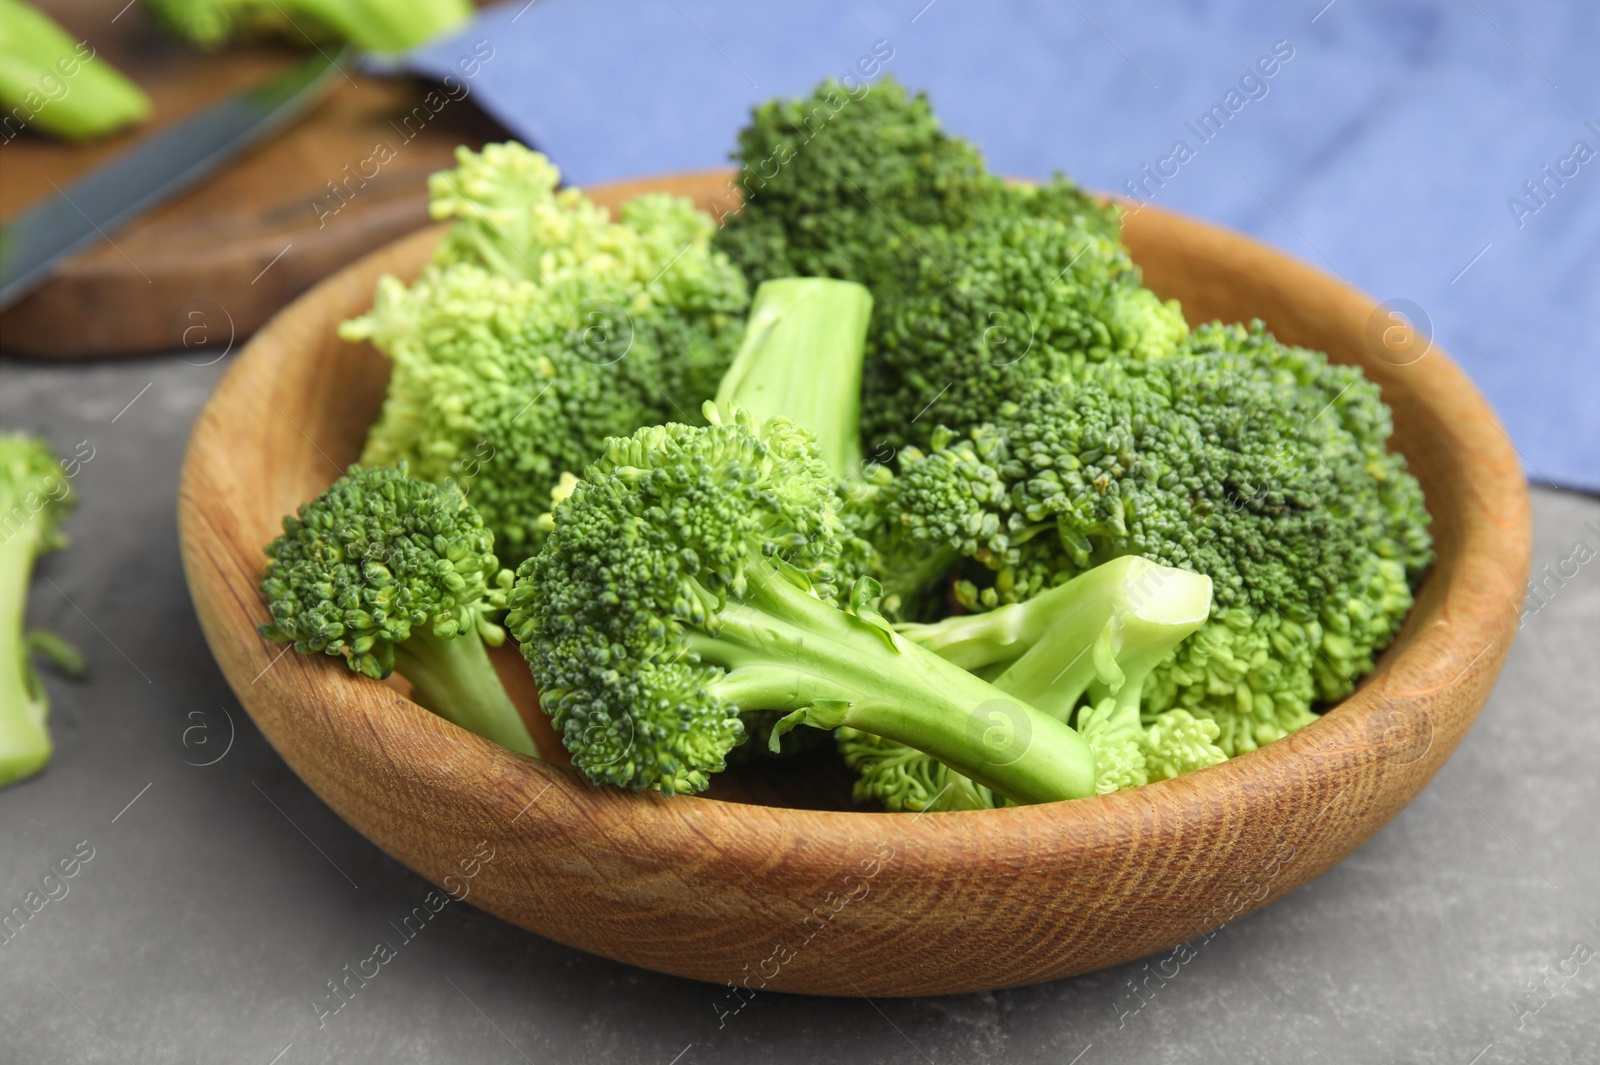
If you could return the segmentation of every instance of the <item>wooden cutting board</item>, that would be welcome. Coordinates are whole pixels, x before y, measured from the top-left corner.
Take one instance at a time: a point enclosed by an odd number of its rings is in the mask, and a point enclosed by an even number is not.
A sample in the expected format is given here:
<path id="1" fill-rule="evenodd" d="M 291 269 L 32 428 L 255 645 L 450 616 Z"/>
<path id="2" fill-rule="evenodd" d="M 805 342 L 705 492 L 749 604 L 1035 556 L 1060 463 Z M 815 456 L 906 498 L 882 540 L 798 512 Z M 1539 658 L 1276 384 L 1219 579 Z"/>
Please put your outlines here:
<path id="1" fill-rule="evenodd" d="M 348 64 L 326 98 L 290 127 L 237 158 L 211 177 L 68 260 L 53 279 L 0 314 L 0 351 L 67 360 L 226 345 L 249 334 L 288 301 L 338 267 L 426 222 L 425 176 L 450 165 L 454 148 L 504 137 L 504 131 L 471 103 L 470 82 L 424 102 L 433 85 L 411 80 L 374 78 Z M 142 4 L 122 8 L 122 0 L 47 0 L 40 6 L 144 88 L 154 101 L 154 117 L 141 127 L 83 146 L 24 135 L 0 145 L 0 221 L 13 215 L 163 127 L 241 89 L 260 83 L 302 59 L 303 52 L 266 44 L 204 54 L 173 41 L 153 25 Z"/>

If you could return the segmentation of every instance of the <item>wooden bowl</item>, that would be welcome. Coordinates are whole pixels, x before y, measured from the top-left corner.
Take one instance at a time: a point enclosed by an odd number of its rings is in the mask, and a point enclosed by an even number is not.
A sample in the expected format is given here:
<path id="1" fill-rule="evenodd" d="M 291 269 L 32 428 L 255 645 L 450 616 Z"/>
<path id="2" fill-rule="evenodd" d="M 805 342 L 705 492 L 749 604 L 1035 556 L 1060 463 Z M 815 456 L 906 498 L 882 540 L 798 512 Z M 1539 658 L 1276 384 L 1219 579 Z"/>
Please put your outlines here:
<path id="1" fill-rule="evenodd" d="M 254 631 L 267 614 L 255 588 L 281 517 L 325 487 L 357 456 L 387 384 L 387 360 L 369 348 L 339 341 L 336 324 L 367 309 L 379 275 L 414 276 L 439 234 L 421 231 L 343 269 L 288 307 L 245 347 L 199 418 L 186 459 L 179 505 L 186 576 L 211 649 L 256 724 L 309 787 L 370 840 L 432 882 L 519 926 L 576 947 L 655 970 L 759 990 L 869 996 L 942 994 L 1025 984 L 1098 969 L 1172 947 L 1293 891 L 1352 852 L 1413 798 L 1452 753 L 1482 706 L 1515 634 L 1530 560 L 1527 487 L 1512 446 L 1482 397 L 1454 364 L 1361 294 L 1244 236 L 1148 207 L 1126 219 L 1126 241 L 1155 291 L 1181 300 L 1191 320 L 1263 318 L 1279 337 L 1363 366 L 1394 409 L 1395 441 L 1425 489 L 1439 555 L 1397 643 L 1356 693 L 1295 736 L 1183 778 L 1089 800 L 993 811 L 919 815 L 758 805 L 597 789 L 560 764 L 527 760 L 465 732 L 327 658 L 283 655 Z M 700 173 L 590 190 L 607 204 L 655 187 L 691 196 L 705 206 L 724 193 L 725 173 Z"/>

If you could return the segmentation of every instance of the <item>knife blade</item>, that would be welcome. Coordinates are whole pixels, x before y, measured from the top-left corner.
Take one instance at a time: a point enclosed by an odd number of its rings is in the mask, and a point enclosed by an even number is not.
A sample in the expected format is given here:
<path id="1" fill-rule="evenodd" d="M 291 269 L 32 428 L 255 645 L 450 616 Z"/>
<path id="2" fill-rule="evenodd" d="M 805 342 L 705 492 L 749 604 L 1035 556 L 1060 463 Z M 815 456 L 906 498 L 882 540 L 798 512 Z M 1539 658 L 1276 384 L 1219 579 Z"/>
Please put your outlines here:
<path id="1" fill-rule="evenodd" d="M 196 182 L 245 149 L 288 124 L 319 100 L 341 72 L 337 58 L 319 54 L 258 86 L 236 94 L 157 133 L 74 182 L 0 226 L 0 308 L 4 308 L 46 280 L 57 262 L 95 239 L 108 239 L 108 233 Z"/>

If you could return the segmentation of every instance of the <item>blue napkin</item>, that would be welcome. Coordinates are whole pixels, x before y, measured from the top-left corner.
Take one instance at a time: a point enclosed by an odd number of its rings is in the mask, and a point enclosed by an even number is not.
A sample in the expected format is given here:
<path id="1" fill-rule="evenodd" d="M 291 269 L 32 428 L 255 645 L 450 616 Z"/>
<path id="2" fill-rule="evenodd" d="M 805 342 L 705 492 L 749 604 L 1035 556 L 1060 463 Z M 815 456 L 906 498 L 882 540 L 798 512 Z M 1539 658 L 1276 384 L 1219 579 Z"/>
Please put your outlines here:
<path id="1" fill-rule="evenodd" d="M 994 170 L 1027 177 L 1064 170 L 1088 186 L 1140 196 L 1259 236 L 1395 304 L 1458 360 L 1492 400 L 1533 480 L 1600 492 L 1600 62 L 1600 9 L 1589 0 L 1526 6 L 1506 0 L 1314 0 L 989 2 L 973 0 L 824 0 L 772 6 L 713 0 L 514 0 L 485 11 L 459 35 L 432 43 L 408 58 L 413 71 L 461 80 L 476 47 L 470 94 L 517 135 L 549 155 L 580 185 L 647 173 L 723 166 L 752 105 L 771 96 L 804 94 L 823 77 L 894 75 L 910 88 L 927 89 L 947 129 L 980 143 Z"/>

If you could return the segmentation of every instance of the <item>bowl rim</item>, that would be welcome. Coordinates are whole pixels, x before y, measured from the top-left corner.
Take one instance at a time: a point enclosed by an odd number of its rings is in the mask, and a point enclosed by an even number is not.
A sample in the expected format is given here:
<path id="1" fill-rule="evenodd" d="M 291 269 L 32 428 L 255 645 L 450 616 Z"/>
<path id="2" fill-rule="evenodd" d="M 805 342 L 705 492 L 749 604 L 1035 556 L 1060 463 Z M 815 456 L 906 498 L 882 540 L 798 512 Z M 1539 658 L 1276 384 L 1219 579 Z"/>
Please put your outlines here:
<path id="1" fill-rule="evenodd" d="M 1451 508 L 1449 558 L 1443 550 L 1397 640 L 1355 692 L 1297 733 L 1199 772 L 1123 792 L 1066 803 L 935 814 L 810 810 L 595 788 L 569 769 L 523 758 L 451 725 L 394 692 L 319 659 L 279 654 L 240 632 L 240 618 L 267 619 L 256 592 L 261 545 L 240 524 L 248 496 L 220 488 L 234 472 L 248 472 L 253 490 L 265 494 L 286 481 L 274 460 L 245 464 L 229 446 L 241 409 L 272 416 L 249 392 L 268 398 L 318 349 L 330 322 L 369 306 L 373 277 L 420 264 L 442 229 L 437 226 L 401 239 L 343 268 L 278 313 L 239 353 L 196 422 L 181 474 L 179 522 L 185 572 L 209 645 L 244 707 L 291 766 L 324 800 L 382 848 L 438 885 L 451 874 L 429 848 L 409 838 L 387 805 L 424 793 L 443 810 L 470 811 L 443 827 L 461 838 L 501 824 L 501 838 L 530 848 L 595 832 L 650 852 L 699 839 L 754 887 L 785 880 L 770 856 L 796 837 L 814 854 L 865 855 L 881 842 L 943 870 L 1041 862 L 1066 884 L 1077 862 L 1112 862 L 1130 841 L 1183 837 L 1187 820 L 1214 813 L 1213 844 L 1247 855 L 1284 840 L 1307 860 L 1222 917 L 1184 910 L 1155 936 L 1134 936 L 1103 963 L 1140 956 L 1156 941 L 1175 942 L 1264 905 L 1330 867 L 1395 814 L 1436 772 L 1475 719 L 1514 636 L 1532 549 L 1526 483 L 1508 437 L 1470 381 L 1440 350 L 1426 375 L 1359 359 L 1394 406 L 1394 388 L 1404 391 L 1406 415 L 1430 417 L 1430 475 L 1448 488 Z M 1128 215 L 1128 241 L 1136 259 L 1160 237 L 1271 273 L 1279 287 L 1296 290 L 1310 315 L 1351 328 L 1382 309 L 1368 296 L 1250 238 L 1152 206 Z M 639 965 L 718 980 L 717 972 L 654 943 L 606 943 L 590 930 L 518 907 L 504 885 L 483 893 L 479 905 L 551 938 Z M 1015 981 L 947 973 L 899 984 L 879 973 L 847 987 L 814 974 L 765 984 L 776 990 L 908 994 L 1007 986 L 1084 970 L 1030 955 Z M 646 188 L 724 183 L 728 170 L 655 176 L 585 191 L 619 200 Z M 1317 824 L 1354 787 L 1360 801 L 1358 839 Z M 794 914 L 781 898 L 746 902 L 758 912 Z M 328 747 L 327 757 L 306 753 L 316 743 Z"/>

